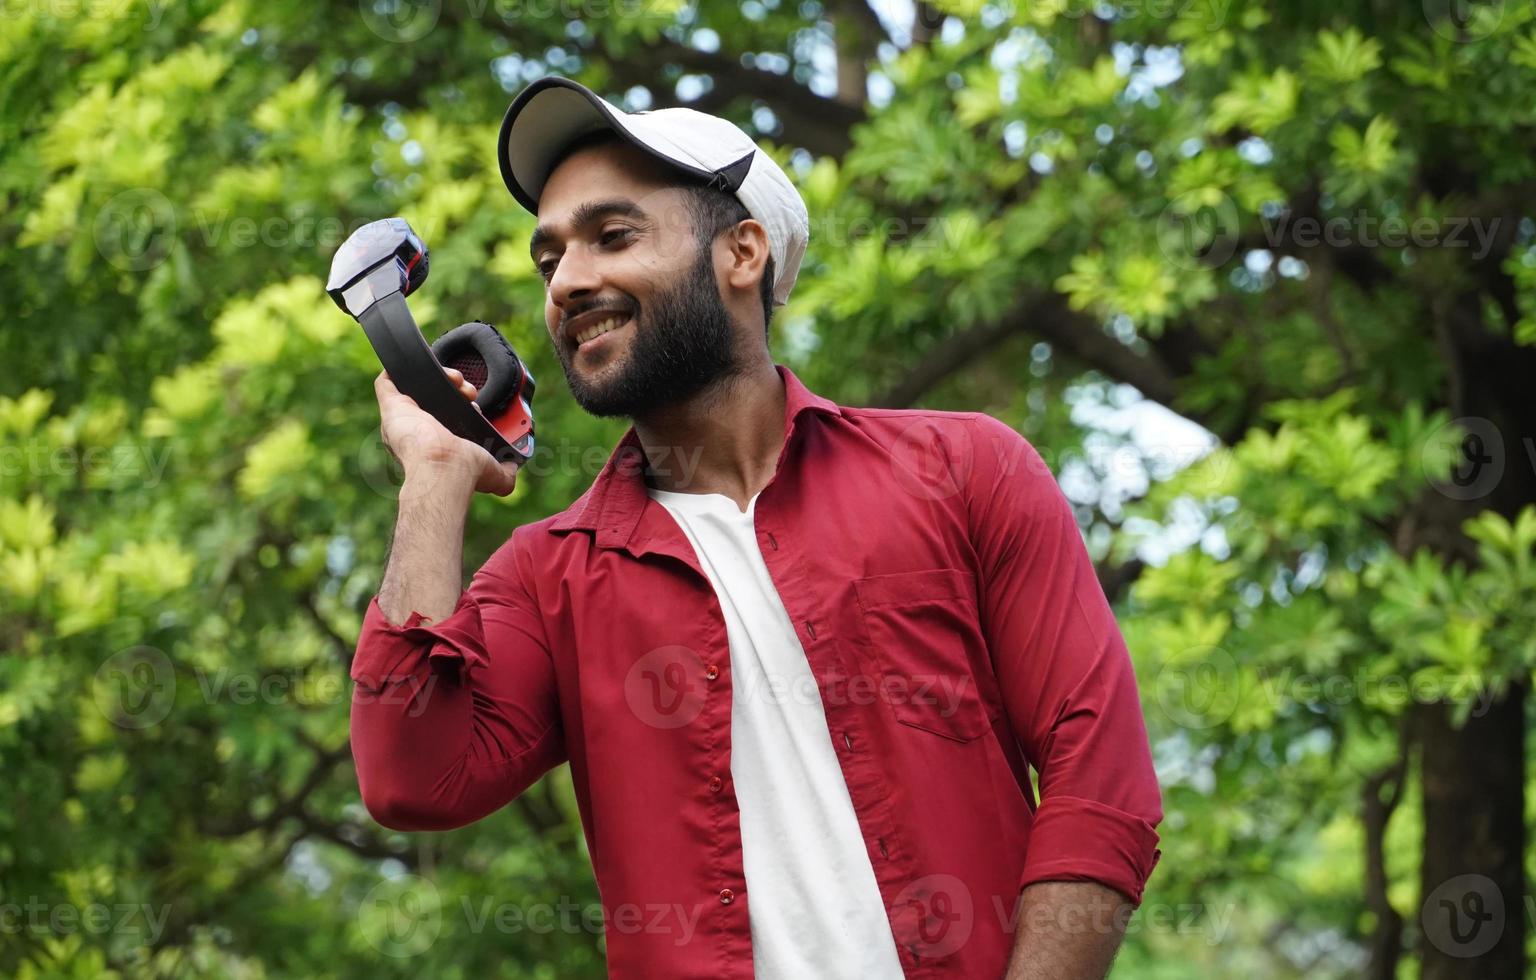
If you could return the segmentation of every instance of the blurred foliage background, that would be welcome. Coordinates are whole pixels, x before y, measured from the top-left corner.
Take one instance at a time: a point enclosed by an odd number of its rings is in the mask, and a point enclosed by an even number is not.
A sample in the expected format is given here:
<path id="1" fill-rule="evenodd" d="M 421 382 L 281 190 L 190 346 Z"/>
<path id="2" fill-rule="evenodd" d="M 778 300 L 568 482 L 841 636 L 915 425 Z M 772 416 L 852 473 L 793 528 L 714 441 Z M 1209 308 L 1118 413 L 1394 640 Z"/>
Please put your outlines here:
<path id="1" fill-rule="evenodd" d="M 370 348 L 322 291 L 332 251 L 362 221 L 401 213 L 433 248 L 432 279 L 412 304 L 430 337 L 471 317 L 498 323 L 539 376 L 540 456 L 509 499 L 476 501 L 466 556 L 472 569 L 516 526 L 562 509 L 589 484 L 625 426 L 585 416 L 568 397 L 541 323 L 542 290 L 525 250 L 532 223 L 500 185 L 493 139 L 511 93 L 546 72 L 573 76 L 629 108 L 683 103 L 731 117 L 768 144 L 798 182 L 814 222 L 802 281 L 772 330 L 776 358 L 839 403 L 984 410 L 1020 428 L 1049 460 L 1070 496 L 1134 653 L 1165 796 L 1164 854 L 1116 967 L 1115 977 L 1520 977 L 1529 940 L 1526 700 L 1536 649 L 1536 247 L 1536 15 L 1530 3 L 1375 0 L 1017 0 L 1011 3 L 835 0 L 362 0 L 361 5 L 231 0 L 19 0 L 0 18 L 0 364 L 0 974 L 24 977 L 602 977 L 596 890 L 563 770 L 490 819 L 450 834 L 399 835 L 374 825 L 359 805 L 347 740 L 348 658 L 389 539 L 396 477 L 377 438 Z"/>

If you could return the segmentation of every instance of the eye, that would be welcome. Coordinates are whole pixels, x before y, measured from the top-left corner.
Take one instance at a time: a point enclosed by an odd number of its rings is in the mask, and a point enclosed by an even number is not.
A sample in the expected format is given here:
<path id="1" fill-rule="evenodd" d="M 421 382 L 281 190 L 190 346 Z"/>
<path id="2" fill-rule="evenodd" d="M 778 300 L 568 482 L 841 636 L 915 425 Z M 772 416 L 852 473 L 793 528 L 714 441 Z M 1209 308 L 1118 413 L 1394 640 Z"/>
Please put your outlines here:
<path id="1" fill-rule="evenodd" d="M 603 231 L 599 238 L 599 243 L 606 246 L 620 243 L 629 239 L 632 233 L 630 229 L 621 227 L 615 227 Z"/>
<path id="2" fill-rule="evenodd" d="M 558 263 L 556 258 L 551 257 L 539 260 L 537 264 L 537 270 L 546 283 L 551 278 Z"/>

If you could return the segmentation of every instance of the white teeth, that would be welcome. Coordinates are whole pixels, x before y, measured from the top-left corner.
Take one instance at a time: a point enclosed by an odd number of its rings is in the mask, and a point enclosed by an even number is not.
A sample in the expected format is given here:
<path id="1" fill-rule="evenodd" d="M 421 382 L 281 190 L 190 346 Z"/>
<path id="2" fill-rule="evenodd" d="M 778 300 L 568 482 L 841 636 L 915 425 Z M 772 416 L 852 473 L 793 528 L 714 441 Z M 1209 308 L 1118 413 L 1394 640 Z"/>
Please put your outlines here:
<path id="1" fill-rule="evenodd" d="M 578 345 L 583 344 L 592 339 L 617 327 L 624 322 L 623 318 L 611 317 L 597 323 L 578 334 L 576 338 Z"/>

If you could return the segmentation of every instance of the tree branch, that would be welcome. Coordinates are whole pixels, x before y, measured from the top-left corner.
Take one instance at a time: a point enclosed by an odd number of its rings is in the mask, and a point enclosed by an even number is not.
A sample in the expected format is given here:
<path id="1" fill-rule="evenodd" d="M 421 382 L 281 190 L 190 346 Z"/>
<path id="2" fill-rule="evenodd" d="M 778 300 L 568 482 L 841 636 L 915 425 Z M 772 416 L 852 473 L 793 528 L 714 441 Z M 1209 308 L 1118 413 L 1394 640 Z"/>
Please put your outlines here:
<path id="1" fill-rule="evenodd" d="M 305 591 L 298 596 L 298 604 L 320 631 L 333 642 L 337 649 L 338 658 L 344 665 L 349 663 L 355 644 L 344 637 L 327 621 L 320 611 L 312 593 Z"/>
<path id="2" fill-rule="evenodd" d="M 920 0 L 914 6 L 914 18 L 910 30 L 910 42 L 916 44 L 927 44 L 938 35 L 946 16 L 931 3 Z"/>
<path id="3" fill-rule="evenodd" d="M 915 404 L 922 396 L 949 376 L 1020 329 L 1017 315 L 973 327 L 948 336 L 922 355 L 906 376 L 872 401 L 873 407 L 902 408 Z"/>
<path id="4" fill-rule="evenodd" d="M 617 82 L 654 87 L 666 79 L 665 68 L 671 64 L 686 72 L 708 75 L 713 80 L 714 90 L 693 103 L 693 107 L 715 113 L 742 99 L 760 100 L 769 106 L 783 125 L 783 139 L 819 155 L 843 156 L 852 146 L 851 128 L 866 118 L 861 104 L 857 107 L 817 95 L 789 75 L 743 65 L 739 59 L 719 52 L 707 52 L 664 38 L 648 44 L 633 52 L 617 52 L 605 47 L 600 48 Z"/>
<path id="5" fill-rule="evenodd" d="M 169 906 L 173 911 L 157 946 L 163 948 L 184 945 L 191 941 L 191 931 L 195 926 L 213 920 L 230 905 L 243 897 L 254 884 L 281 868 L 303 836 L 303 830 L 298 830 L 279 843 L 277 847 L 262 859 L 249 866 L 232 884 L 206 905 L 190 914 L 174 914 L 185 905 Z"/>
<path id="6" fill-rule="evenodd" d="M 1371 957 L 1366 975 L 1372 980 L 1393 980 L 1402 949 L 1403 919 L 1391 903 L 1388 895 L 1389 883 L 1385 860 L 1385 838 L 1389 821 L 1401 796 L 1406 771 L 1408 750 L 1405 729 L 1400 729 L 1398 759 L 1392 766 L 1367 778 L 1362 789 L 1362 822 L 1365 834 L 1365 900 L 1376 921 L 1371 941 Z"/>
<path id="7" fill-rule="evenodd" d="M 876 49 L 880 41 L 888 37 L 880 20 L 863 0 L 846 0 L 835 5 L 829 17 L 833 26 L 837 63 L 837 102 L 863 112 L 867 96 L 868 65 L 876 59 Z"/>
<path id="8" fill-rule="evenodd" d="M 878 407 L 904 407 L 912 404 L 931 388 L 1001 340 L 1015 334 L 1033 335 L 1116 381 L 1132 385 L 1146 397 L 1172 408 L 1178 380 L 1156 353 L 1141 354 L 1107 334 L 1093 318 L 1071 310 L 1061 295 L 1037 290 L 1024 296 L 1007 315 L 991 323 L 979 325 L 949 336 L 925 354 L 910 373 L 876 400 Z"/>
<path id="9" fill-rule="evenodd" d="M 411 848 L 397 848 L 389 845 L 375 833 L 360 825 L 347 821 L 329 821 L 305 811 L 298 815 L 306 836 L 313 836 L 344 848 L 362 857 L 379 860 L 390 859 L 400 861 L 409 868 L 415 869 L 416 859 Z"/>
<path id="10" fill-rule="evenodd" d="M 237 818 L 223 823 L 207 819 L 200 821 L 200 832 L 217 837 L 235 837 L 258 830 L 274 831 L 284 819 L 301 816 L 306 802 L 326 781 L 337 764 L 350 755 L 350 742 L 346 741 L 334 749 L 318 751 L 316 763 L 293 795 L 279 801 L 267 815 L 259 818 L 249 813 L 242 814 Z"/>
<path id="11" fill-rule="evenodd" d="M 1121 564 L 1112 566 L 1105 563 L 1095 564 L 1095 571 L 1108 601 L 1112 604 L 1116 603 L 1139 577 L 1146 568 L 1146 563 L 1139 559 L 1131 559 Z"/>

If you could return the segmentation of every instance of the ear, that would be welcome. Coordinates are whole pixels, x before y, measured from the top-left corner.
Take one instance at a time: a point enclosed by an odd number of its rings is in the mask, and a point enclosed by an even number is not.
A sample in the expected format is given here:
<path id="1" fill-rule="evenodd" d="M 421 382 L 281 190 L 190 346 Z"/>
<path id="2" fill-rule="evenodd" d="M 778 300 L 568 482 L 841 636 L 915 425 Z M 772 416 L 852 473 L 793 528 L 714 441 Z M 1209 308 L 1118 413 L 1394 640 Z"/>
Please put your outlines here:
<path id="1" fill-rule="evenodd" d="M 729 287 L 749 292 L 755 296 L 771 251 L 766 231 L 758 221 L 749 218 L 740 222 L 722 238 L 728 253 L 728 266 L 725 276 L 726 283 Z"/>

